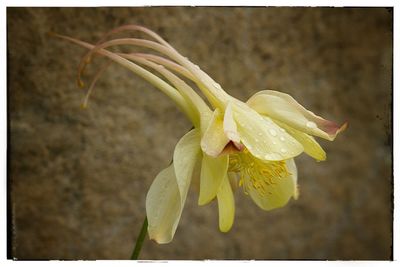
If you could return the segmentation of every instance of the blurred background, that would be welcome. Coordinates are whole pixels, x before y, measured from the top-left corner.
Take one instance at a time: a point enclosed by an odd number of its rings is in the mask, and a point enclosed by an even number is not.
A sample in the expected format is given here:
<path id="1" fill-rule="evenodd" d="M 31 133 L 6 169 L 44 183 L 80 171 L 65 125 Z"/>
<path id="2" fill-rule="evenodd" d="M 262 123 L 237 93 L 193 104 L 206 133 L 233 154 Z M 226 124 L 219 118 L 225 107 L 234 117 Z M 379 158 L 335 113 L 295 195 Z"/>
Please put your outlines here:
<path id="1" fill-rule="evenodd" d="M 146 193 L 154 177 L 169 164 L 176 143 L 192 126 L 168 98 L 140 78 L 114 64 L 101 76 L 86 110 L 79 108 L 86 92 L 76 85 L 77 64 L 86 50 L 71 43 L 46 35 L 50 31 L 67 35 L 93 43 L 112 28 L 126 24 L 139 24 L 154 30 L 221 84 L 228 93 L 244 101 L 259 90 L 272 89 L 290 94 L 308 109 L 338 123 L 349 122 L 349 128 L 333 142 L 320 140 L 328 155 L 327 161 L 318 163 L 304 154 L 296 159 L 299 175 L 300 196 L 297 201 L 291 200 L 286 207 L 269 212 L 262 211 L 240 189 L 235 192 L 236 209 L 235 224 L 229 233 L 221 233 L 218 229 L 218 214 L 216 202 L 200 208 L 197 204 L 198 193 L 191 189 L 176 235 L 172 243 L 162 246 L 146 239 L 140 259 L 391 259 L 392 255 L 392 73 L 392 10 L 383 8 L 296 8 L 148 7 L 142 8 L 7 8 L 8 90 L 8 171 L 10 202 L 9 230 L 11 256 L 20 259 L 129 259 L 145 214 Z M 84 78 L 87 85 L 102 62 L 96 58 L 89 67 Z"/>

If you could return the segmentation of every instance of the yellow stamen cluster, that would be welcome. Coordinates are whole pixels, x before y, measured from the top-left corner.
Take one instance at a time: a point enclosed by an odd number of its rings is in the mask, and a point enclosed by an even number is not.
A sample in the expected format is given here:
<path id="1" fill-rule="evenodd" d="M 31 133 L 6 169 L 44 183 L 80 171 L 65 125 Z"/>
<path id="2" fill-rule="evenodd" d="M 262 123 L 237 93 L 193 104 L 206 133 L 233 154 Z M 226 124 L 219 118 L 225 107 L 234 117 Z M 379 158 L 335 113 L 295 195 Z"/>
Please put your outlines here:
<path id="1" fill-rule="evenodd" d="M 268 194 L 272 194 L 272 188 L 277 182 L 279 180 L 290 175 L 287 169 L 285 161 L 264 161 L 256 158 L 246 149 L 240 153 L 231 154 L 229 158 L 229 166 L 228 171 L 237 173 L 240 175 L 239 186 L 243 186 L 244 192 L 247 194 L 250 186 L 259 192 L 260 195 L 265 196 Z"/>

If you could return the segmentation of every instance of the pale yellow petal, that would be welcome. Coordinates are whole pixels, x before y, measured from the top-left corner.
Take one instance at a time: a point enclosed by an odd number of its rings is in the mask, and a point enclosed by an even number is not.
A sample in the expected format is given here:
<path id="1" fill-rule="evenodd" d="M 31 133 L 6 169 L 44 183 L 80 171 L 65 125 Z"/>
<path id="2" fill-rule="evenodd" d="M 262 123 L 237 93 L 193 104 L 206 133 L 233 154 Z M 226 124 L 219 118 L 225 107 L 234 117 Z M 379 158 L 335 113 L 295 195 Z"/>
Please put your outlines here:
<path id="1" fill-rule="evenodd" d="M 146 210 L 149 224 L 148 229 L 150 238 L 161 244 L 170 242 L 174 235 L 179 221 L 189 188 L 194 167 L 200 156 L 200 130 L 194 129 L 189 132 L 181 138 L 175 148 L 173 164 L 159 173 L 152 184 L 146 198 Z"/>
<path id="2" fill-rule="evenodd" d="M 206 130 L 201 140 L 201 147 L 204 152 L 208 155 L 213 157 L 217 157 L 223 150 L 229 141 L 227 137 L 224 132 L 223 125 L 223 115 L 219 109 L 215 109 L 213 114 Z"/>
<path id="3" fill-rule="evenodd" d="M 280 121 L 300 131 L 333 141 L 337 134 L 346 129 L 347 123 L 340 126 L 335 123 L 316 115 L 312 112 L 307 110 L 292 97 L 290 95 L 276 91 L 269 90 L 261 91 L 256 94 L 247 101 L 248 105 L 259 113 Z"/>
<path id="4" fill-rule="evenodd" d="M 284 129 L 302 145 L 304 149 L 304 152 L 314 158 L 318 161 L 322 161 L 326 160 L 326 154 L 325 152 L 315 139 L 311 136 L 305 133 L 295 129 L 285 124 L 278 121 L 273 121 L 277 124 L 282 128 Z"/>
<path id="5" fill-rule="evenodd" d="M 229 103 L 226 108 L 225 111 L 223 125 L 224 131 L 229 140 L 230 140 L 236 143 L 240 143 L 240 138 L 239 134 L 237 130 L 237 126 L 233 116 L 232 105 L 233 104 Z"/>
<path id="6" fill-rule="evenodd" d="M 234 220 L 235 210 L 235 206 L 233 193 L 227 176 L 225 175 L 218 193 L 217 195 L 219 214 L 219 227 L 221 232 L 228 232 L 231 228 L 233 224 Z"/>
<path id="7" fill-rule="evenodd" d="M 216 157 L 218 158 L 213 158 L 205 154 L 204 153 L 202 160 L 201 172 L 200 177 L 200 190 L 198 204 L 200 205 L 204 205 L 208 203 L 215 198 L 220 187 L 223 179 L 226 175 L 228 168 L 228 157 L 227 155 Z"/>
<path id="8" fill-rule="evenodd" d="M 294 199 L 297 200 L 299 196 L 298 181 L 298 174 L 296 165 L 294 159 L 291 159 L 286 161 L 286 165 L 288 170 L 291 175 L 291 177 L 295 186 L 293 196 Z"/>
<path id="9" fill-rule="evenodd" d="M 146 196 L 146 210 L 148 222 L 148 231 L 150 239 L 152 239 L 161 244 L 168 243 L 172 240 L 181 216 L 183 206 L 181 204 L 179 191 L 175 175 L 174 166 L 171 165 L 159 173 L 153 182 Z"/>
<path id="10" fill-rule="evenodd" d="M 201 155 L 200 142 L 200 131 L 197 129 L 193 129 L 183 136 L 177 144 L 174 151 L 173 160 L 173 164 L 175 169 L 176 179 L 180 195 L 181 202 L 183 203 L 186 199 L 186 195 L 191 181 L 193 170 L 197 161 L 199 160 Z"/>
<path id="11" fill-rule="evenodd" d="M 264 118 L 259 114 L 244 104 L 240 106 L 235 104 L 233 107 L 234 116 L 242 142 L 250 152 L 251 154 L 260 159 L 274 161 L 292 158 L 300 154 L 303 150 L 303 146 L 292 137 L 285 132 L 270 119 L 268 118 Z M 287 142 L 281 142 L 282 137 Z"/>
<path id="12" fill-rule="evenodd" d="M 289 159 L 291 160 L 286 161 L 288 172 L 289 170 L 289 175 L 278 179 L 274 179 L 274 182 L 267 186 L 262 190 L 258 190 L 256 186 L 251 185 L 246 188 L 247 192 L 256 204 L 262 209 L 267 211 L 285 206 L 287 204 L 291 197 L 296 197 L 297 187 L 297 171 L 293 159 Z"/>

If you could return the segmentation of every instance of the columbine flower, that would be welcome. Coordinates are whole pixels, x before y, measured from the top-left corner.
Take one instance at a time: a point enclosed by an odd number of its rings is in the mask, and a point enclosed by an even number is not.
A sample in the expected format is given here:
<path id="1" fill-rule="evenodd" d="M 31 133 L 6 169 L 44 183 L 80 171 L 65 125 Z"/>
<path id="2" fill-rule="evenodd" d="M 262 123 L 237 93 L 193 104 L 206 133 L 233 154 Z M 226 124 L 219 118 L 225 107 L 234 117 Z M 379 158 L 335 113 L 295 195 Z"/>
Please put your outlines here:
<path id="1" fill-rule="evenodd" d="M 141 26 L 130 25 L 120 27 L 108 33 L 95 46 L 69 37 L 58 36 L 76 43 L 90 50 L 82 60 L 79 68 L 78 81 L 86 65 L 94 55 L 99 54 L 129 69 L 145 79 L 169 96 L 186 115 L 195 127 L 181 138 L 175 147 L 172 164 L 158 174 L 151 186 L 146 199 L 146 208 L 149 225 L 148 229 L 150 237 L 159 243 L 167 243 L 171 241 L 176 231 L 196 165 L 200 165 L 200 178 L 199 205 L 205 205 L 216 198 L 218 202 L 220 231 L 226 232 L 231 228 L 234 218 L 234 205 L 233 190 L 240 185 L 261 209 L 268 210 L 284 206 L 291 197 L 297 198 L 297 171 L 293 158 L 303 151 L 318 160 L 325 160 L 327 155 L 311 135 L 333 140 L 340 131 L 344 130 L 346 124 L 341 127 L 314 114 L 304 108 L 288 95 L 274 91 L 261 91 L 244 103 L 227 94 L 221 87 L 197 66 L 181 55 L 170 45 L 155 33 Z M 116 53 L 106 49 L 117 45 L 131 45 L 153 49 L 169 58 L 147 53 Z M 127 38 L 107 40 L 111 35 L 123 31 L 142 31 L 158 42 L 143 39 Z M 176 74 L 194 82 L 200 89 L 214 109 L 212 110 L 189 85 Z M 89 88 L 85 103 L 95 83 L 107 64 L 95 77 Z M 152 71 L 158 72 L 164 79 L 154 75 Z"/>

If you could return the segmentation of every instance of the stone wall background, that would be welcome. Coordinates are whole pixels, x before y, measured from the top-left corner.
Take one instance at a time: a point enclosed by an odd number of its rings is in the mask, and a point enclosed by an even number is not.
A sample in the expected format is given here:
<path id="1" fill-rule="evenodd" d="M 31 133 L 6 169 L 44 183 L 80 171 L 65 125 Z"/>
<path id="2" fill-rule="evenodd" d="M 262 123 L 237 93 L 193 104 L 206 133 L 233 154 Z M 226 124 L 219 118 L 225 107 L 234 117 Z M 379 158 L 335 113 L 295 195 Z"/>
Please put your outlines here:
<path id="1" fill-rule="evenodd" d="M 291 94 L 307 108 L 329 119 L 339 122 L 348 121 L 350 127 L 333 142 L 321 141 L 328 154 L 328 161 L 319 163 L 304 155 L 297 159 L 301 197 L 280 210 L 262 212 L 240 189 L 236 193 L 236 218 L 232 229 L 228 234 L 219 233 L 216 203 L 201 207 L 197 206 L 197 194 L 191 190 L 175 238 L 169 245 L 159 245 L 147 240 L 142 251 L 141 259 L 390 259 L 392 239 L 392 136 L 391 114 L 392 92 L 392 11 L 383 8 L 225 8 L 158 7 L 152 8 L 7 8 L 9 169 L 11 208 L 12 256 L 19 259 L 125 259 L 129 257 L 145 214 L 145 195 L 155 175 L 170 162 L 175 143 L 192 126 L 168 98 L 142 80 L 119 66 L 111 66 L 98 82 L 87 110 L 78 108 L 85 94 L 75 82 L 78 63 L 85 50 L 70 43 L 48 36 L 49 30 L 95 43 L 104 32 L 121 25 L 132 23 L 144 25 L 159 33 L 179 51 L 200 66 L 234 96 L 244 100 L 261 89 L 275 89 Z M 85 80 L 89 83 L 94 71 L 102 63 L 97 58 L 88 70 Z"/>

